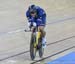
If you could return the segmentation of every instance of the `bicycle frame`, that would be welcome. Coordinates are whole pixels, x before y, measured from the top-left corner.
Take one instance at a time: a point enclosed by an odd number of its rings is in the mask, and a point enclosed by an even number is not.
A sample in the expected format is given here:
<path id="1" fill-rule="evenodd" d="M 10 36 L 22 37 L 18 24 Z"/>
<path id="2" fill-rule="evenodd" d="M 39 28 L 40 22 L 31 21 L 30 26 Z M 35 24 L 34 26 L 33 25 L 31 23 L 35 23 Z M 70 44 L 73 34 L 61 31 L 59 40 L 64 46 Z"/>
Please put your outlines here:
<path id="1" fill-rule="evenodd" d="M 35 30 L 34 32 L 36 36 L 36 43 L 35 41 L 34 46 L 35 48 L 38 44 L 38 40 L 40 37 L 41 33 L 39 29 L 37 28 L 39 27 L 35 28 L 36 29 L 38 30 Z"/>
<path id="2" fill-rule="evenodd" d="M 38 44 L 38 39 L 40 38 L 41 32 L 37 32 L 36 35 L 36 44 Z"/>

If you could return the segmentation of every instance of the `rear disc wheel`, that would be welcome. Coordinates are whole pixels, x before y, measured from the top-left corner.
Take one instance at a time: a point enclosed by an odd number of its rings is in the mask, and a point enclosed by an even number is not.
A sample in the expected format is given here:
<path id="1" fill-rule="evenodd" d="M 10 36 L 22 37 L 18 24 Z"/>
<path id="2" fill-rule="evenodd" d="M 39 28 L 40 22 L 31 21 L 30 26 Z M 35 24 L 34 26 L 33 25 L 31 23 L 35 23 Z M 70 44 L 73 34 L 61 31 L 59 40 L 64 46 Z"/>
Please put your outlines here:
<path id="1" fill-rule="evenodd" d="M 39 39 L 39 57 L 42 58 L 43 57 L 44 49 L 42 46 L 42 41 L 43 40 Z"/>

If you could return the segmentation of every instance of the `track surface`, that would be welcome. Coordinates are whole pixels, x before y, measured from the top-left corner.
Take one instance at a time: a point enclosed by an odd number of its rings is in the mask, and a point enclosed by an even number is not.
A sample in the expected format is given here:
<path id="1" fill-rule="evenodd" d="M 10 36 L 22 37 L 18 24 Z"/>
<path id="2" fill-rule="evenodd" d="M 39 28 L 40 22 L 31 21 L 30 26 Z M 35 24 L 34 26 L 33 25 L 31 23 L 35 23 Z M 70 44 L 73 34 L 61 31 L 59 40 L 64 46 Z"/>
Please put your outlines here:
<path id="1" fill-rule="evenodd" d="M 35 64 L 33 63 L 37 64 L 37 63 L 41 64 L 41 63 L 43 64 L 65 55 L 73 51 L 75 51 L 75 0 L 46 0 L 35 1 L 35 0 L 30 1 L 30 0 L 1 0 L 0 3 L 0 64 L 26 64 L 24 63 L 31 64 Z M 29 32 L 24 32 L 24 29 L 28 29 L 27 22 L 27 20 L 25 16 L 25 11 L 26 13 L 27 8 L 30 4 L 34 4 L 38 5 L 42 7 L 46 10 L 47 16 L 47 22 L 46 29 L 45 29 L 47 33 L 46 37 L 47 39 L 47 47 L 45 49 L 44 56 L 41 60 L 38 56 L 38 53 L 36 58 L 35 61 L 32 61 L 30 60 L 29 51 L 30 37 L 31 33 Z"/>

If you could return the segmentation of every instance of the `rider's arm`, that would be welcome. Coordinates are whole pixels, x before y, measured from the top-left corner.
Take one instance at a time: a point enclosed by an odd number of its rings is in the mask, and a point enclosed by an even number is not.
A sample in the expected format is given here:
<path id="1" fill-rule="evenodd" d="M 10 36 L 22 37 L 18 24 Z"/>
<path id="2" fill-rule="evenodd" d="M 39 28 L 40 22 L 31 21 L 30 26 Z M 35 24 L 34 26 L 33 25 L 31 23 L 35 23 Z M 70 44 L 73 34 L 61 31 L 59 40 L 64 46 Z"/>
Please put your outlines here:
<path id="1" fill-rule="evenodd" d="M 32 23 L 36 21 L 35 20 L 34 17 L 31 16 L 28 10 L 26 13 L 26 16 L 28 20 L 28 22 Z"/>
<path id="2" fill-rule="evenodd" d="M 36 23 L 34 23 L 34 18 L 32 17 L 31 16 L 29 12 L 27 10 L 26 15 L 26 16 L 28 20 L 28 25 L 31 30 L 33 24 L 33 26 L 36 26 Z"/>
<path id="3" fill-rule="evenodd" d="M 46 23 L 46 13 L 43 9 L 39 8 L 39 14 L 38 12 L 39 17 L 38 20 L 41 21 L 42 21 L 42 25 L 45 25 Z"/>
<path id="4" fill-rule="evenodd" d="M 31 17 L 28 10 L 27 9 L 26 16 L 28 20 L 28 22 L 31 22 Z"/>

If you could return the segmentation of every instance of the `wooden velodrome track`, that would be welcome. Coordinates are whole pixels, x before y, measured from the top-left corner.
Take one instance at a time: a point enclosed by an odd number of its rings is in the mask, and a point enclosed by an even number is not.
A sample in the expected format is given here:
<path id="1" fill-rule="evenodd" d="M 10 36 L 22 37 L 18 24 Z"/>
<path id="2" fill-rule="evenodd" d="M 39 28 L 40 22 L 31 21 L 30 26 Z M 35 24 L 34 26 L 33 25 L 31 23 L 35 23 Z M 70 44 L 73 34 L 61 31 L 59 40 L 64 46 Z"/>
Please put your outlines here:
<path id="1" fill-rule="evenodd" d="M 51 61 L 62 56 L 71 52 L 75 51 L 75 0 L 38 0 L 40 1 L 34 0 L 0 0 L 0 64 L 27 64 L 25 63 L 30 64 L 37 64 L 35 63 L 43 64 L 49 62 L 47 61 Z M 29 53 L 30 37 L 31 33 L 29 32 L 24 32 L 24 29 L 28 29 L 27 22 L 27 20 L 25 16 L 25 13 L 29 5 L 32 5 L 30 4 L 35 4 L 40 6 L 40 7 L 44 8 L 47 14 L 47 24 L 45 29 L 47 34 L 46 36 L 47 40 L 47 47 L 46 47 L 44 52 L 44 56 L 41 60 L 38 56 L 38 53 L 36 58 L 35 61 L 31 61 L 30 58 Z"/>

